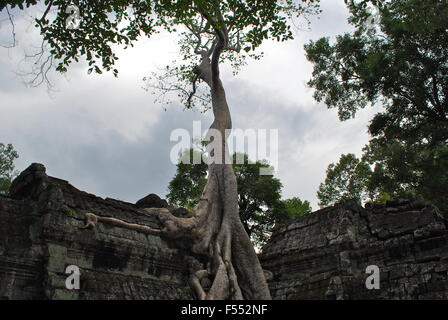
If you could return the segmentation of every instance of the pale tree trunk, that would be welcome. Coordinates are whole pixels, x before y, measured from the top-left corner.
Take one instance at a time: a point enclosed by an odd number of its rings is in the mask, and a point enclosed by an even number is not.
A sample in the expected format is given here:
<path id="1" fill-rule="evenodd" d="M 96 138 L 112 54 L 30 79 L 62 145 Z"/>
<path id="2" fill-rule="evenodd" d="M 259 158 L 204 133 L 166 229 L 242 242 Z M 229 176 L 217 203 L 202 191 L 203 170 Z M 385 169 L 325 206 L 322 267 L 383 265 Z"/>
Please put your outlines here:
<path id="1" fill-rule="evenodd" d="M 266 279 L 253 246 L 240 220 L 238 206 L 237 181 L 231 164 L 226 164 L 225 160 L 230 159 L 227 141 L 228 135 L 232 127 L 231 118 L 224 89 L 219 74 L 219 57 L 226 45 L 226 35 L 217 31 L 218 35 L 217 41 L 212 50 L 212 57 L 205 53 L 202 56 L 202 61 L 195 71 L 199 78 L 207 83 L 211 91 L 214 120 L 210 128 L 209 133 L 216 129 L 220 134 L 222 150 L 218 163 L 209 164 L 209 178 L 198 205 L 191 218 L 178 218 L 165 211 L 160 213 L 159 217 L 165 228 L 161 231 L 166 235 L 177 238 L 190 238 L 193 242 L 193 252 L 210 255 L 210 262 L 206 270 L 198 270 L 191 276 L 191 283 L 197 294 L 199 299 L 271 299 Z M 205 277 L 211 278 L 212 285 L 209 291 L 205 292 L 201 284 L 201 279 Z"/>
<path id="2" fill-rule="evenodd" d="M 211 61 L 208 53 L 204 53 L 202 62 L 195 71 L 200 79 L 206 82 L 211 91 L 214 120 L 208 132 L 216 131 L 221 133 L 213 138 L 219 138 L 219 144 L 214 141 L 214 146 L 220 145 L 223 152 L 218 152 L 219 158 L 209 165 L 209 175 L 208 180 L 198 204 L 191 218 L 180 218 L 173 216 L 167 209 L 145 209 L 151 214 L 157 213 L 162 226 L 162 230 L 155 230 L 149 227 L 136 224 L 131 224 L 115 218 L 98 216 L 89 212 L 84 213 L 86 220 L 86 227 L 95 227 L 98 222 L 111 224 L 149 234 L 160 234 L 173 238 L 189 239 L 192 243 L 193 252 L 206 255 L 210 258 L 205 270 L 192 270 L 190 282 L 199 299 L 222 300 L 227 299 L 242 300 L 271 299 L 265 275 L 253 246 L 239 216 L 237 185 L 236 177 L 231 164 L 226 164 L 225 160 L 230 159 L 227 141 L 228 135 L 232 127 L 230 113 L 226 98 L 225 91 L 219 76 L 219 57 L 225 45 L 225 37 L 221 36 L 213 48 Z M 213 282 L 207 293 L 201 283 L 202 278 L 208 278 Z"/>
<path id="3" fill-rule="evenodd" d="M 212 105 L 214 120 L 209 130 L 208 136 L 214 138 L 213 145 L 221 147 L 212 151 L 215 162 L 209 165 L 209 175 L 208 180 L 198 204 L 191 218 L 180 218 L 173 216 L 167 209 L 159 209 L 157 213 L 162 226 L 162 230 L 154 230 L 148 227 L 131 224 L 114 218 L 97 216 L 92 213 L 85 213 L 87 223 L 86 227 L 94 226 L 99 222 L 112 224 L 146 233 L 160 233 L 168 237 L 188 239 L 192 242 L 192 250 L 196 253 L 209 256 L 209 263 L 204 270 L 192 270 L 190 282 L 199 299 L 252 299 L 271 299 L 265 275 L 260 264 L 256 253 L 247 233 L 244 228 L 239 216 L 237 185 L 236 177 L 231 164 L 225 161 L 232 159 L 229 154 L 227 139 L 232 127 L 231 117 L 224 88 L 221 81 L 219 71 L 219 63 L 220 55 L 226 47 L 228 39 L 227 31 L 224 26 L 222 29 L 215 28 L 216 40 L 208 52 L 202 52 L 202 62 L 195 69 L 196 76 L 209 86 L 212 98 Z M 202 278 L 208 278 L 212 284 L 207 293 L 204 289 L 201 282 Z M 219 135 L 213 133 L 218 131 Z"/>

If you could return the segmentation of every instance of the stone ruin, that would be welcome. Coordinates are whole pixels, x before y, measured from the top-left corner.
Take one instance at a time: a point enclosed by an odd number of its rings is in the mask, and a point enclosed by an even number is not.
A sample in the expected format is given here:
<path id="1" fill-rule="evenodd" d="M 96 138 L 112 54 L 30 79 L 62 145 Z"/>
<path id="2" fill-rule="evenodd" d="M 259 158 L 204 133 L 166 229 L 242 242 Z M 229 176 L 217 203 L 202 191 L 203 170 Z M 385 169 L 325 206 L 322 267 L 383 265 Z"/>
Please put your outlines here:
<path id="1" fill-rule="evenodd" d="M 448 299 L 448 222 L 435 207 L 426 205 L 418 200 L 389 201 L 386 205 L 371 205 L 364 208 L 352 201 L 318 211 L 298 219 L 275 230 L 269 242 L 263 249 L 261 260 L 263 267 L 273 272 L 274 278 L 270 283 L 271 293 L 275 299 Z M 380 271 L 380 288 L 371 290 L 366 289 L 366 281 L 369 275 L 366 271 L 368 266 L 377 266 Z"/>
<path id="2" fill-rule="evenodd" d="M 170 207 L 164 200 L 152 194 L 133 204 L 108 198 L 104 199 L 77 189 L 66 181 L 47 176 L 44 165 L 32 164 L 13 183 L 8 197 L 0 196 L 0 299 L 196 299 L 188 284 L 190 267 L 204 263 L 204 258 L 192 254 L 187 241 L 177 241 L 112 225 L 99 223 L 96 229 L 81 229 L 85 222 L 82 212 L 91 211 L 98 215 L 117 218 L 130 223 L 138 223 L 154 228 L 160 227 L 157 217 L 142 209 L 146 207 L 167 208 L 180 217 L 189 213 L 184 210 Z M 274 275 L 269 283 L 273 299 L 448 299 L 448 223 L 437 209 L 420 201 L 402 199 L 382 205 L 371 205 L 364 208 L 351 201 L 304 216 L 276 229 L 260 255 L 261 264 Z M 66 268 L 71 265 L 79 266 L 81 273 L 80 290 L 68 290 L 65 285 L 67 277 Z M 380 271 L 380 289 L 367 289 L 365 284 L 367 276 L 366 267 L 376 265 Z"/>
<path id="3" fill-rule="evenodd" d="M 190 256 L 187 244 L 178 243 L 152 235 L 148 235 L 127 229 L 100 223 L 95 229 L 82 229 L 85 220 L 82 211 L 90 211 L 102 216 L 114 217 L 132 223 L 138 223 L 155 228 L 159 227 L 157 216 L 149 215 L 136 205 L 112 199 L 104 199 L 76 189 L 66 181 L 47 176 L 43 165 L 33 164 L 14 181 L 8 198 L 0 197 L 0 298 L 8 299 L 194 299 L 192 292 L 187 284 L 190 263 L 196 259 Z M 80 290 L 67 290 L 64 282 L 68 276 L 65 272 L 68 265 L 77 265 L 81 272 Z M 144 202 L 149 205 L 165 204 L 150 196 Z"/>

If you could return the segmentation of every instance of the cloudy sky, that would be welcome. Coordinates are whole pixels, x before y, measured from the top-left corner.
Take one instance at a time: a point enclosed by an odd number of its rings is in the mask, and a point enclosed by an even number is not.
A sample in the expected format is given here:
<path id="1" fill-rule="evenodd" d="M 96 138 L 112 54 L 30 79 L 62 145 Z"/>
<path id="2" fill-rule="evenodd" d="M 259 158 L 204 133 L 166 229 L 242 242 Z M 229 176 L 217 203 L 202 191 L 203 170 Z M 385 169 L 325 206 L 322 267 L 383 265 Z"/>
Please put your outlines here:
<path id="1" fill-rule="evenodd" d="M 77 188 L 101 196 L 134 202 L 151 192 L 166 196 L 168 183 L 175 173 L 175 165 L 170 162 L 170 151 L 176 143 L 169 140 L 173 129 L 183 128 L 192 131 L 193 121 L 201 121 L 204 130 L 209 126 L 212 117 L 193 111 L 184 111 L 179 105 L 173 104 L 165 111 L 143 87 L 142 78 L 176 58 L 177 48 L 171 35 L 161 34 L 149 40 L 142 40 L 132 49 L 120 51 L 118 67 L 120 74 L 117 80 L 111 75 L 87 75 L 85 64 L 74 65 L 66 76 L 52 74 L 56 91 L 49 93 L 46 87 L 28 88 L 17 74 L 26 66 L 19 64 L 25 52 L 38 43 L 39 38 L 27 22 L 17 19 L 16 34 L 20 44 L 14 49 L 0 48 L 0 142 L 13 144 L 20 155 L 15 167 L 21 171 L 34 162 L 44 163 L 49 175 L 67 180 Z M 316 194 L 319 185 L 324 179 L 327 165 L 338 160 L 341 154 L 351 152 L 359 155 L 367 140 L 366 126 L 375 111 L 370 109 L 359 112 L 356 119 L 344 122 L 339 121 L 335 110 L 328 110 L 325 105 L 316 103 L 312 98 L 313 91 L 305 85 L 311 76 L 312 66 L 306 59 L 302 45 L 323 36 L 333 36 L 350 30 L 343 0 L 322 0 L 323 14 L 312 19 L 311 30 L 298 32 L 296 40 L 285 43 L 266 42 L 263 46 L 265 57 L 259 61 L 251 61 L 236 78 L 224 67 L 223 79 L 232 113 L 234 128 L 249 129 L 278 129 L 278 176 L 284 185 L 283 198 L 297 196 L 312 203 L 313 209 L 318 209 Z M 11 31 L 7 20 L 0 23 L 0 36 L 4 45 Z"/>

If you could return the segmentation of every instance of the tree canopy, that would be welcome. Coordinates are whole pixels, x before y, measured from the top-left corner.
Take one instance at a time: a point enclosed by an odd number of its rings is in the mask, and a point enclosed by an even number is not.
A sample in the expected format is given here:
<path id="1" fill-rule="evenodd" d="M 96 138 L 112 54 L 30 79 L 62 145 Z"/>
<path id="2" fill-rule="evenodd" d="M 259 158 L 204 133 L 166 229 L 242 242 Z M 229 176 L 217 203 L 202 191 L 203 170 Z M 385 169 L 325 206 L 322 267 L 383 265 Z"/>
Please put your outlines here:
<path id="1" fill-rule="evenodd" d="M 303 201 L 298 197 L 292 197 L 294 198 L 287 199 L 282 201 L 282 210 L 284 210 L 285 215 L 282 215 L 279 222 L 280 224 L 299 217 L 312 213 L 312 208 L 310 202 L 307 200 Z"/>
<path id="2" fill-rule="evenodd" d="M 317 194 L 319 201 L 319 206 L 324 207 L 332 205 L 336 203 L 351 199 L 354 199 L 361 204 L 363 202 L 369 199 L 369 194 L 368 185 L 372 172 L 368 164 L 360 160 L 353 154 L 347 154 L 341 156 L 338 163 L 329 165 L 326 172 L 326 178 L 324 182 L 320 184 Z"/>
<path id="3" fill-rule="evenodd" d="M 338 108 L 340 120 L 345 120 L 354 116 L 357 110 L 380 101 L 385 108 L 385 113 L 378 114 L 370 129 L 374 135 L 394 124 L 400 125 L 400 131 L 410 132 L 414 129 L 423 129 L 418 126 L 422 119 L 433 121 L 432 125 L 440 126 L 446 124 L 447 118 L 446 98 L 448 78 L 446 65 L 448 40 L 447 27 L 448 8 L 444 0 L 351 1 L 346 0 L 352 15 L 350 21 L 356 28 L 355 32 L 337 36 L 335 44 L 330 44 L 329 38 L 322 38 L 306 46 L 307 57 L 314 65 L 313 77 L 308 84 L 316 90 L 315 95 L 316 101 L 324 101 L 329 108 Z M 379 11 L 380 18 L 375 25 L 366 24 L 369 14 L 369 3 Z M 427 136 L 428 140 L 441 138 Z"/>
<path id="4" fill-rule="evenodd" d="M 374 167 L 369 188 L 377 194 L 387 194 L 394 196 L 407 192 L 419 193 L 427 200 L 442 208 L 447 209 L 448 187 L 448 151 L 447 147 L 448 137 L 448 6 L 445 0 L 426 0 L 364 1 L 346 0 L 351 15 L 349 21 L 355 28 L 354 32 L 337 36 L 333 44 L 328 38 L 322 38 L 305 46 L 307 57 L 314 64 L 313 76 L 308 84 L 315 89 L 315 99 L 324 102 L 330 108 L 337 108 L 341 121 L 354 117 L 358 110 L 370 105 L 382 105 L 383 111 L 375 115 L 368 128 L 371 140 L 364 150 L 363 160 Z M 372 24 L 373 10 L 378 11 L 377 18 Z"/>
<path id="5" fill-rule="evenodd" d="M 6 145 L 0 142 L 0 195 L 4 195 L 8 194 L 9 188 L 13 179 L 17 174 L 14 170 L 15 167 L 14 162 L 19 156 L 17 152 L 16 152 L 11 144 Z"/>
<path id="6" fill-rule="evenodd" d="M 169 183 L 168 188 L 167 200 L 171 204 L 184 207 L 190 210 L 194 208 L 201 195 L 204 188 L 207 182 L 207 177 L 208 165 L 203 159 L 204 154 L 200 151 L 197 150 L 193 149 L 185 150 L 183 154 L 182 154 L 176 167 L 176 171 L 175 175 Z M 192 163 L 195 157 L 200 159 L 200 163 Z"/>
<path id="7" fill-rule="evenodd" d="M 197 104 L 207 106 L 210 100 L 204 100 L 203 93 L 196 86 L 190 87 L 199 80 L 194 70 L 202 60 L 201 54 L 211 50 L 217 43 L 216 30 L 225 30 L 228 41 L 220 58 L 222 62 L 230 62 L 237 69 L 242 65 L 246 57 L 260 57 L 256 51 L 265 39 L 274 39 L 279 41 L 292 40 L 291 19 L 319 12 L 319 0 L 285 0 L 273 1 L 269 0 L 251 1 L 227 0 L 223 1 L 211 0 L 119 0 L 90 1 L 44 0 L 45 7 L 42 16 L 35 18 L 35 26 L 39 29 L 42 36 L 42 49 L 36 57 L 43 68 L 38 71 L 31 84 L 38 85 L 46 80 L 46 71 L 54 65 L 59 72 L 66 72 L 72 63 L 85 60 L 88 64 L 88 72 L 102 73 L 107 70 L 118 76 L 115 63 L 119 58 L 115 52 L 120 46 L 126 48 L 131 47 L 142 37 L 149 37 L 164 30 L 178 34 L 179 48 L 183 62 L 173 64 L 167 67 L 166 74 L 158 76 L 154 86 L 163 91 L 176 91 L 184 104 L 189 108 Z M 0 10 L 17 7 L 22 9 L 39 4 L 37 0 L 9 0 L 0 6 Z M 77 27 L 68 28 L 68 23 L 74 23 Z M 72 10 L 74 4 L 78 10 Z"/>

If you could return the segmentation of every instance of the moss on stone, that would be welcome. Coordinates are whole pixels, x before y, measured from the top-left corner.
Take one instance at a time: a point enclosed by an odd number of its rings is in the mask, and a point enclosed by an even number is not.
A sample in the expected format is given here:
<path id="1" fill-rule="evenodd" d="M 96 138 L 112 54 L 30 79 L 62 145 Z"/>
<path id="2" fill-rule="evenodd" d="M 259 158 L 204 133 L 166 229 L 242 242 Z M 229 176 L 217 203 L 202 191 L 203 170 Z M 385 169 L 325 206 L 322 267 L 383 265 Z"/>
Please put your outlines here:
<path id="1" fill-rule="evenodd" d="M 74 218 L 78 217 L 78 215 L 77 211 L 71 208 L 70 208 L 66 205 L 65 204 L 62 208 L 67 215 Z"/>

